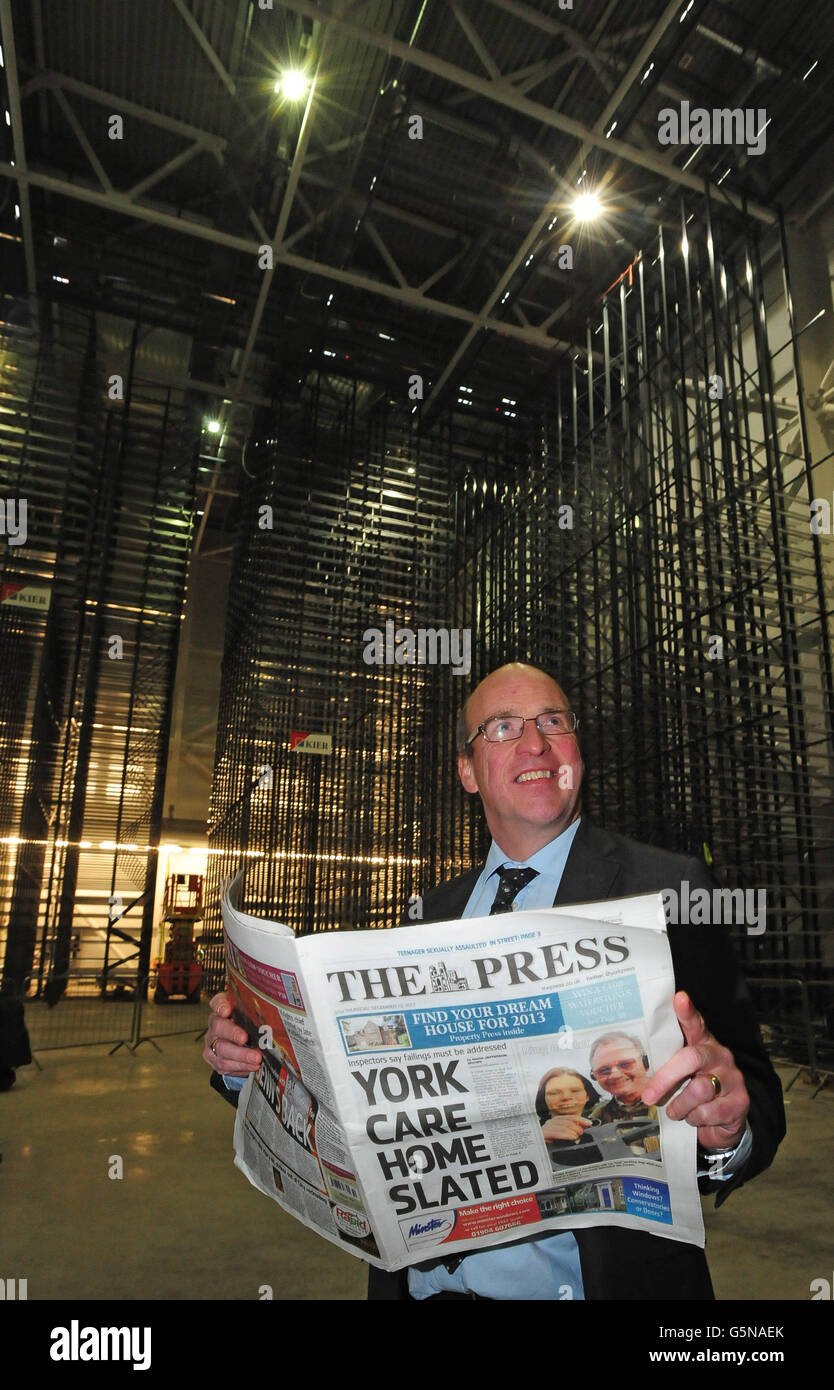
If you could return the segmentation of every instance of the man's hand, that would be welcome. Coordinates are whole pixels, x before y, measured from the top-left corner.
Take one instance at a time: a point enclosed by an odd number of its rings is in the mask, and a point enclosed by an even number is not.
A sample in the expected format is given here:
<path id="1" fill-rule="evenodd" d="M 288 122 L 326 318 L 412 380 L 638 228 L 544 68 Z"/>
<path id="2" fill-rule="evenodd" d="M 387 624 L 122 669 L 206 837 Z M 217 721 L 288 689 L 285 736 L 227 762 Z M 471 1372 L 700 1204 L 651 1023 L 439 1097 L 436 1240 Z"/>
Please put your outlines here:
<path id="1" fill-rule="evenodd" d="M 222 1075 L 245 1078 L 260 1067 L 262 1058 L 261 1052 L 247 1047 L 247 1035 L 244 1029 L 231 1020 L 235 1002 L 229 994 L 219 993 L 209 1001 L 212 1014 L 207 1031 L 202 1057 L 216 1071 Z M 216 1050 L 211 1050 L 214 1042 Z"/>
<path id="2" fill-rule="evenodd" d="M 556 1140 L 563 1141 L 577 1141 L 587 1128 L 591 1126 L 591 1121 L 581 1116 L 565 1116 L 550 1117 L 542 1127 L 542 1135 L 547 1143 Z"/>
<path id="3" fill-rule="evenodd" d="M 736 1066 L 733 1055 L 712 1036 L 686 993 L 680 990 L 674 997 L 673 1005 L 686 1042 L 653 1076 L 642 1092 L 642 1101 L 648 1105 L 662 1104 L 686 1078 L 691 1078 L 682 1092 L 666 1105 L 666 1115 L 672 1119 L 683 1119 L 697 1128 L 699 1145 L 706 1150 L 722 1151 L 734 1148 L 743 1135 L 750 1102 L 742 1074 Z M 721 1084 L 720 1093 L 716 1095 L 711 1076 L 717 1077 Z"/>

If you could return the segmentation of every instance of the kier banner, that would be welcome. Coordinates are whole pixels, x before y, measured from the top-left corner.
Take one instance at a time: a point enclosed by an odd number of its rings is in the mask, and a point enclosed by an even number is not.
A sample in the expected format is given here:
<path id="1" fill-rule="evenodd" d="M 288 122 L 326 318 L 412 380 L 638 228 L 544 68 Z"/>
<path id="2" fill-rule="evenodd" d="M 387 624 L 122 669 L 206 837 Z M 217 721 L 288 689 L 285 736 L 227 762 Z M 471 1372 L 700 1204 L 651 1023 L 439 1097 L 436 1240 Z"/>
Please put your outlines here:
<path id="1" fill-rule="evenodd" d="M 20 583 L 6 582 L 0 588 L 0 604 L 10 608 L 23 609 L 33 612 L 44 614 L 48 611 L 51 599 L 51 591 L 49 587 Z"/>
<path id="2" fill-rule="evenodd" d="M 290 737 L 290 748 L 292 752 L 325 755 L 332 753 L 332 735 L 328 734 L 299 731 L 292 731 Z"/>

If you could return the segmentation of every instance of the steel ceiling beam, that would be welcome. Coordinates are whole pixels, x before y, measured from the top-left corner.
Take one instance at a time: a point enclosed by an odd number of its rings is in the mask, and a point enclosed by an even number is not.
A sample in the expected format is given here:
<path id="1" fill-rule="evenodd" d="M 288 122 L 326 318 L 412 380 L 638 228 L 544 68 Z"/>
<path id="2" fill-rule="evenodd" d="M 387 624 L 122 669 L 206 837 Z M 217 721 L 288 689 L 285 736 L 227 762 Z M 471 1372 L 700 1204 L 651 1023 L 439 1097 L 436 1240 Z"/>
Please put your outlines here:
<path id="1" fill-rule="evenodd" d="M 576 53 L 571 51 L 545 62 L 541 61 L 527 68 L 504 74 L 503 80 L 511 82 L 517 91 L 524 93 L 540 85 L 566 66 L 576 62 Z M 446 104 L 450 108 L 457 108 L 477 99 L 476 94 L 462 89 L 450 96 Z M 421 110 L 426 109 L 421 98 Z"/>
<path id="2" fill-rule="evenodd" d="M 453 0 L 450 7 L 457 22 L 487 74 L 494 80 L 500 80 L 502 75 L 500 70 L 473 23 L 461 5 Z"/>
<path id="3" fill-rule="evenodd" d="M 232 249 L 257 255 L 258 243 L 253 240 L 220 230 L 208 222 L 199 220 L 193 215 L 185 216 L 168 211 L 164 208 L 147 206 L 130 200 L 125 194 L 115 191 L 109 193 L 69 179 L 30 169 L 23 171 L 14 164 L 0 161 L 0 174 L 18 181 L 19 185 L 39 187 L 56 194 L 136 220 L 148 222 Z"/>
<path id="4" fill-rule="evenodd" d="M 665 10 L 653 26 L 635 58 L 609 97 L 601 114 L 595 121 L 592 129 L 598 135 L 603 135 L 612 117 L 631 88 L 637 76 L 643 69 L 651 53 L 677 15 L 680 8 L 680 0 L 669 0 Z M 562 179 L 563 187 L 573 193 L 576 173 L 586 156 L 584 148 L 579 150 Z M 703 193 L 703 180 L 699 188 Z M 490 0 L 492 4 L 499 0 Z"/>
<path id="5" fill-rule="evenodd" d="M 311 81 L 295 149 L 274 234 L 271 241 L 273 263 L 264 273 L 245 346 L 242 354 L 231 408 L 233 413 L 244 387 L 251 357 L 254 351 L 260 326 L 274 278 L 276 266 L 279 260 L 312 131 L 312 108 L 330 37 L 330 32 L 326 28 L 322 35 L 315 72 Z"/>
<path id="6" fill-rule="evenodd" d="M 302 207 L 308 218 L 313 219 L 318 217 L 311 203 L 299 186 L 296 191 L 296 197 L 298 202 Z"/>
<path id="7" fill-rule="evenodd" d="M 21 94 L 25 96 L 39 94 L 42 98 L 48 90 L 57 97 L 58 91 L 65 90 L 113 109 L 117 109 L 203 146 L 212 152 L 221 162 L 229 141 L 200 128 L 174 119 L 111 93 L 45 68 L 25 83 Z M 497 146 L 506 135 L 468 120 L 464 122 L 441 107 L 421 101 L 421 110 L 442 126 Z M 419 228 L 439 237 L 454 241 L 460 236 L 460 231 L 417 213 L 409 211 L 375 197 L 374 206 L 376 212 Z M 337 179 L 315 173 L 311 167 L 326 153 L 330 155 L 354 141 L 348 139 L 337 143 L 326 151 L 308 154 L 302 174 L 302 182 L 340 192 L 350 207 L 364 207 L 364 200 L 360 195 L 347 191 Z M 527 141 L 513 135 L 520 148 L 536 160 L 545 172 L 552 173 L 550 165 Z M 269 236 L 259 218 L 250 210 L 250 218 L 262 242 L 269 242 Z"/>
<path id="8" fill-rule="evenodd" d="M 450 109 L 452 102 L 447 106 L 439 106 L 420 98 L 420 110 L 424 117 L 428 117 L 430 121 L 453 134 L 484 145 L 494 151 L 502 147 L 508 148 L 511 154 L 516 151 L 527 159 L 546 175 L 551 184 L 555 184 L 556 178 L 552 160 L 543 155 L 535 146 L 511 129 L 499 112 L 494 115 L 495 124 L 485 124 L 470 117 L 456 114 L 459 103 L 455 102 L 455 112 Z"/>
<path id="9" fill-rule="evenodd" d="M 573 343 L 553 338 L 536 330 L 527 331 L 502 321 L 488 317 L 483 318 L 466 308 L 430 298 L 415 288 L 404 289 L 395 285 L 378 281 L 363 274 L 325 265 L 293 253 L 281 253 L 281 259 L 288 265 L 395 301 L 417 310 L 424 310 L 469 323 L 477 323 L 479 327 L 548 351 L 568 351 L 577 347 Z"/>
<path id="10" fill-rule="evenodd" d="M 313 260 L 290 253 L 281 253 L 281 259 L 288 265 L 395 301 L 417 310 L 423 310 L 456 319 L 461 322 L 477 324 L 479 328 L 490 330 L 504 336 L 544 350 L 566 352 L 575 348 L 575 344 L 551 337 L 536 330 L 528 331 L 494 318 L 481 316 L 466 308 L 430 298 L 415 288 L 404 288 L 378 281 L 360 273 L 324 265 Z"/>
<path id="11" fill-rule="evenodd" d="M 373 206 L 375 214 L 381 213 L 395 220 L 401 221 L 434 235 L 449 240 L 458 240 L 461 231 L 446 226 L 420 214 L 407 211 L 374 196 Z M 338 180 L 305 168 L 302 174 L 302 182 L 318 187 L 341 193 L 347 206 L 355 211 L 363 211 L 367 203 L 366 196 L 345 188 Z"/>
<path id="12" fill-rule="evenodd" d="M 249 35 L 253 11 L 250 0 L 237 0 L 237 5 L 230 50 L 230 74 L 234 79 L 238 76 Z"/>
<path id="13" fill-rule="evenodd" d="M 192 142 L 198 142 L 218 155 L 222 155 L 228 146 L 227 140 L 185 122 L 172 118 L 120 96 L 52 70 L 42 70 L 26 81 L 20 93 L 24 98 L 39 92 L 60 89 L 108 107 L 114 112 L 133 116 Z"/>
<path id="14" fill-rule="evenodd" d="M 680 7 L 679 0 L 669 0 L 665 9 L 641 45 L 639 51 L 606 103 L 604 110 L 594 123 L 591 133 L 597 141 L 601 136 L 604 144 L 611 144 L 604 137 L 605 129 L 638 75 L 643 69 L 648 57 L 678 14 Z M 499 296 L 511 282 L 514 276 L 534 250 L 550 218 L 551 208 L 546 205 L 498 281 L 498 285 L 482 307 L 482 312 L 490 312 Z M 426 404 L 427 412 L 437 401 L 441 393 L 474 341 L 477 331 L 470 328 L 440 375 Z M 576 173 L 585 156 L 584 148 L 580 148 L 578 155 L 574 157 L 562 183 L 572 188 Z M 569 296 L 564 302 L 543 320 L 545 331 L 566 311 L 574 296 Z M 503 9 L 507 3 L 526 12 L 530 8 L 513 0 L 489 0 Z M 703 181 L 695 178 L 696 187 L 703 193 Z"/>
<path id="15" fill-rule="evenodd" d="M 593 46 L 567 22 L 555 19 L 518 0 L 488 0 L 497 8 L 519 19 L 542 32 L 563 39 L 576 51 L 588 56 L 594 53 Z"/>
<path id="16" fill-rule="evenodd" d="M 12 169 L 12 176 L 18 178 L 21 223 L 28 294 L 33 297 L 37 291 L 37 276 L 28 182 L 24 182 L 28 175 L 23 129 L 23 123 L 14 31 L 10 0 L 0 0 L 0 34 L 2 41 L 15 160 Z"/>
<path id="17" fill-rule="evenodd" d="M 340 17 L 310 0 L 280 0 L 284 8 L 319 21 L 369 46 L 384 51 L 455 85 L 472 91 L 489 100 L 594 147 L 651 172 L 662 179 L 704 194 L 705 178 L 689 173 L 661 155 L 634 147 L 621 140 L 609 139 L 585 124 L 520 94 L 508 82 L 489 80 L 427 52 L 410 46 L 388 34 Z M 746 201 L 723 188 L 717 192 L 724 201 L 769 225 L 776 224 L 776 215 L 772 210 L 753 200 Z M 514 0 L 499 0 L 502 5 Z"/>
<path id="18" fill-rule="evenodd" d="M 519 92 L 525 93 L 539 85 L 574 60 L 574 54 L 564 54 L 536 65 L 536 70 L 531 69 L 530 73 L 520 77 L 516 74 L 509 74 L 508 78 L 513 82 Z"/>
<path id="19" fill-rule="evenodd" d="M 470 248 L 471 242 L 467 239 L 466 243 L 451 257 L 436 270 L 432 272 L 426 280 L 421 283 L 419 292 L 424 293 L 440 280 L 459 263 Z"/>
<path id="20" fill-rule="evenodd" d="M 6 176 L 28 186 L 34 186 L 136 220 L 140 220 L 211 243 L 226 247 L 256 258 L 261 244 L 253 239 L 226 232 L 196 218 L 132 202 L 122 193 L 107 194 L 96 188 L 30 169 L 23 171 L 9 162 L 0 162 L 0 176 Z M 283 247 L 277 253 L 277 260 L 293 268 L 400 303 L 412 309 L 455 319 L 547 351 L 569 351 L 578 345 L 545 334 L 537 330 L 526 331 L 497 319 L 481 316 L 466 308 L 429 297 L 416 288 L 403 289 L 357 272 L 343 270 L 294 253 Z"/>
<path id="21" fill-rule="evenodd" d="M 621 30 L 615 30 L 600 36 L 599 46 L 605 48 L 618 47 L 636 37 L 642 37 L 651 27 L 650 21 L 645 21 Z M 501 0 L 490 0 L 490 3 L 499 3 Z"/>
<path id="22" fill-rule="evenodd" d="M 669 0 L 665 10 L 649 31 L 636 56 L 612 93 L 603 111 L 594 123 L 594 128 L 603 131 L 631 87 L 655 48 L 677 15 L 680 7 L 679 0 Z M 573 295 L 544 319 L 540 326 L 547 331 L 571 306 Z M 573 160 L 565 176 L 565 180 L 572 188 L 577 171 L 584 160 L 584 150 Z"/>
<path id="23" fill-rule="evenodd" d="M 363 220 L 363 227 L 379 252 L 393 278 L 403 288 L 408 288 L 408 282 L 383 238 L 374 225 L 370 218 L 366 216 Z"/>
<path id="24" fill-rule="evenodd" d="M 594 124 L 594 130 L 603 131 L 621 103 L 630 90 L 636 78 L 644 69 L 652 53 L 680 11 L 680 0 L 669 0 L 665 10 L 658 18 L 628 68 L 619 81 L 603 111 Z"/>
<path id="25" fill-rule="evenodd" d="M 195 143 L 170 159 L 164 165 L 153 171 L 127 191 L 127 198 L 134 199 L 184 165 L 199 154 L 206 153 L 205 146 Z"/>
<path id="26" fill-rule="evenodd" d="M 54 96 L 84 153 L 90 165 L 96 174 L 103 188 L 108 191 L 112 191 L 113 185 L 106 171 L 100 161 L 76 115 L 69 103 L 63 90 L 58 88 L 54 90 Z"/>
<path id="27" fill-rule="evenodd" d="M 312 216 L 303 226 L 299 228 L 291 235 L 284 238 L 283 246 L 289 250 L 293 245 L 301 241 L 335 213 L 342 205 L 344 201 L 343 195 L 337 195 L 335 199 L 328 202 L 326 206 Z"/>
<path id="28" fill-rule="evenodd" d="M 364 130 L 349 136 L 343 137 L 331 144 L 309 154 L 306 162 L 309 166 L 324 158 L 330 158 L 334 155 L 361 143 L 365 137 Z"/>
<path id="29" fill-rule="evenodd" d="M 456 135 L 480 143 L 494 151 L 503 146 L 508 148 L 511 154 L 516 152 L 531 164 L 545 176 L 552 187 L 557 187 L 560 177 L 553 161 L 503 123 L 501 116 L 497 113 L 495 117 L 496 124 L 485 124 L 455 113 L 445 107 L 440 107 L 421 99 L 420 110 L 424 117 L 428 116 L 432 122 Z M 634 196 L 618 192 L 617 197 L 618 203 L 639 213 L 642 217 L 657 222 L 652 213 L 646 210 L 644 202 Z M 677 216 L 671 225 L 678 226 Z"/>
<path id="30" fill-rule="evenodd" d="M 189 29 L 201 50 L 232 96 L 236 96 L 236 85 L 218 55 L 202 28 L 183 0 L 172 0 L 174 6 Z"/>
<path id="31" fill-rule="evenodd" d="M 269 240 L 269 236 L 265 227 L 262 221 L 254 209 L 250 207 L 247 212 L 247 217 L 257 233 L 260 239 L 260 244 L 268 244 Z"/>
<path id="32" fill-rule="evenodd" d="M 552 206 L 546 206 L 537 218 L 521 246 L 503 272 L 481 308 L 479 316 L 474 316 L 470 327 L 434 385 L 425 406 L 425 411 L 429 411 L 436 403 L 459 364 L 480 331 L 479 320 L 488 315 L 503 296 L 520 266 L 533 249 L 553 216 Z"/>
<path id="33" fill-rule="evenodd" d="M 130 115 L 189 140 L 207 149 L 221 160 L 229 141 L 203 129 L 175 119 L 109 92 L 54 71 L 43 69 L 24 84 L 21 96 L 53 94 L 58 101 L 104 186 L 111 184 L 91 149 L 72 109 L 60 94 L 66 91 Z M 302 181 L 339 191 L 350 206 L 365 205 L 360 195 L 348 192 L 335 179 L 313 174 L 311 166 L 357 142 L 360 137 L 347 137 L 320 151 L 308 153 L 302 173 Z M 439 125 L 497 146 L 507 135 L 467 121 L 465 131 L 464 123 L 441 107 L 421 102 L 421 110 L 428 113 Z M 376 198 L 373 204 L 377 212 L 450 240 L 457 239 L 460 231 Z M 549 163 L 521 138 L 513 135 L 514 140 L 546 169 Z M 259 219 L 252 213 L 252 222 L 263 242 L 269 242 L 269 236 Z"/>

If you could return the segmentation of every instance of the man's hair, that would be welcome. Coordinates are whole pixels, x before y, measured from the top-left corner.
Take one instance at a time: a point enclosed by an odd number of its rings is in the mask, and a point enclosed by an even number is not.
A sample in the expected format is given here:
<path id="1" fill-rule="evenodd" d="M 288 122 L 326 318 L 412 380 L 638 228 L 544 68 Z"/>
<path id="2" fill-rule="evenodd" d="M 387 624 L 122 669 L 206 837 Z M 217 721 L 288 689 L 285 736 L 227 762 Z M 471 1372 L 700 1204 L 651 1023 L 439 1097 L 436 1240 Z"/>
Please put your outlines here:
<path id="1" fill-rule="evenodd" d="M 603 1045 L 625 1039 L 637 1049 L 637 1055 L 641 1058 L 645 1056 L 645 1049 L 643 1043 L 634 1036 L 619 1031 L 605 1034 L 596 1039 L 592 1046 L 589 1058 L 589 1065 L 593 1069 L 596 1051 Z"/>

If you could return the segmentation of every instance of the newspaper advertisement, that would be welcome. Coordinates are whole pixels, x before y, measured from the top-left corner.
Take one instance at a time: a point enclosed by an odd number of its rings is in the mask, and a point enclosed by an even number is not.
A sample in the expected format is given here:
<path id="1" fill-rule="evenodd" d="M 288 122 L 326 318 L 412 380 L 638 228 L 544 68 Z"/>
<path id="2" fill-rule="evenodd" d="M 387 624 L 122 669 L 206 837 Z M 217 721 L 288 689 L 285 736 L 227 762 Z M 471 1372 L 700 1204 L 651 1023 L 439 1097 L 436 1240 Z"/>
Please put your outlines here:
<path id="1" fill-rule="evenodd" d="M 388 1271 L 544 1233 L 608 1223 L 704 1246 L 704 1233 L 696 1175 L 696 1131 L 640 1101 L 640 1088 L 682 1044 L 672 1004 L 675 987 L 661 894 L 384 930 L 331 931 L 295 939 L 290 929 L 239 911 L 240 874 L 223 894 L 229 986 L 251 1043 L 263 1049 L 263 1064 L 241 1091 L 235 1130 L 235 1163 L 256 1187 L 318 1233 Z"/>

